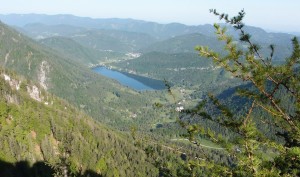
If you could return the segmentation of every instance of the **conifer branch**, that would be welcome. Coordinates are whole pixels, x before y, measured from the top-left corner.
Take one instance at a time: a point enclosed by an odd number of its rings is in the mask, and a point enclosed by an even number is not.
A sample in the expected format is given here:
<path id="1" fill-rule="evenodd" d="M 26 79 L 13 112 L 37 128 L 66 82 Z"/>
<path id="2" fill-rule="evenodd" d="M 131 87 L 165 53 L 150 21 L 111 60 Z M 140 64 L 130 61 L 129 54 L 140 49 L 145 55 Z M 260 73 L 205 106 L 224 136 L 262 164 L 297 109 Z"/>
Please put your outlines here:
<path id="1" fill-rule="evenodd" d="M 247 125 L 248 121 L 249 120 L 251 115 L 256 103 L 255 100 L 252 102 L 252 104 L 247 114 L 246 118 L 243 123 L 245 127 Z"/>
<path id="2" fill-rule="evenodd" d="M 240 31 L 240 40 L 249 44 L 249 51 L 259 57 L 260 60 L 263 64 L 263 66 L 259 66 L 255 60 L 247 60 L 256 66 L 256 68 L 266 69 L 269 65 L 265 61 L 259 52 L 259 47 L 255 44 L 253 44 L 250 39 L 252 37 L 243 30 L 244 25 L 242 21 L 245 14 L 244 10 L 241 10 L 238 15 L 233 17 L 229 19 L 228 15 L 223 13 L 223 14 L 218 13 L 215 9 L 211 9 L 210 12 L 218 16 L 221 20 L 224 19 L 226 23 L 230 24 L 236 29 Z M 275 89 L 269 94 L 258 81 L 254 77 L 254 75 L 250 76 L 246 73 L 235 76 L 241 78 L 245 81 L 249 80 L 258 88 L 261 93 L 268 98 L 276 110 L 280 113 L 287 123 L 291 125 L 292 129 L 297 130 L 299 129 L 295 124 L 289 115 L 283 111 L 273 98 L 280 85 L 284 84 L 276 79 L 266 72 L 265 72 L 267 80 L 272 81 L 275 85 Z M 236 65 L 240 67 L 240 71 L 246 71 L 249 69 L 245 65 L 238 61 L 238 59 L 242 53 L 237 51 L 233 45 L 232 46 L 231 38 L 226 36 L 224 30 L 221 30 L 219 25 L 215 24 L 215 27 L 220 40 L 226 41 L 226 49 L 231 53 L 224 59 L 229 58 L 236 63 Z M 212 59 L 228 71 L 232 73 L 238 73 L 230 68 L 229 64 L 224 64 L 223 59 L 218 58 L 216 54 L 214 53 L 203 50 L 199 50 L 200 54 Z M 293 41 L 294 51 L 288 63 L 290 66 L 294 64 L 300 56 L 300 47 L 298 41 L 294 37 Z M 274 49 L 274 45 L 270 45 L 271 51 L 270 57 L 271 55 L 273 58 Z M 289 92 L 294 93 L 286 84 L 285 87 Z M 299 100 L 297 96 L 297 101 Z"/>
<path id="3" fill-rule="evenodd" d="M 270 52 L 269 56 L 264 58 L 261 54 L 260 47 L 251 41 L 251 35 L 245 32 L 244 25 L 242 21 L 245 15 L 244 9 L 238 15 L 231 18 L 226 14 L 220 14 L 214 8 L 209 11 L 218 16 L 220 20 L 223 20 L 239 32 L 239 41 L 247 43 L 248 49 L 244 50 L 238 48 L 237 44 L 233 42 L 233 37 L 226 35 L 226 27 L 221 27 L 217 24 L 214 25 L 218 39 L 225 42 L 224 49 L 228 54 L 222 56 L 206 47 L 196 47 L 202 57 L 203 56 L 212 59 L 216 64 L 236 77 L 253 84 L 255 91 L 246 91 L 240 92 L 240 95 L 245 96 L 253 101 L 251 107 L 249 108 L 245 118 L 240 123 L 232 118 L 234 115 L 227 112 L 217 99 L 211 98 L 213 103 L 222 113 L 222 118 L 212 120 L 239 134 L 242 138 L 237 140 L 243 145 L 244 151 L 241 155 L 234 156 L 238 161 L 238 170 L 233 170 L 233 174 L 242 175 L 260 175 L 265 174 L 265 167 L 261 167 L 265 160 L 260 157 L 257 153 L 263 147 L 275 148 L 280 153 L 279 157 L 274 159 L 273 167 L 268 167 L 267 171 L 276 174 L 290 174 L 290 172 L 283 171 L 279 168 L 296 170 L 299 165 L 299 161 L 289 160 L 290 156 L 289 152 L 293 151 L 293 148 L 299 148 L 300 144 L 300 87 L 299 83 L 300 77 L 299 71 L 300 67 L 300 46 L 297 38 L 293 38 L 293 52 L 291 56 L 287 58 L 285 64 L 279 65 L 272 65 L 275 49 L 274 45 L 269 45 Z M 276 135 L 281 135 L 285 140 L 285 144 L 277 144 L 276 141 L 261 133 L 253 121 L 251 115 L 255 107 L 258 107 L 270 114 L 273 119 L 268 124 L 280 129 Z M 287 159 L 290 166 L 284 167 L 279 163 L 283 163 Z M 283 99 L 279 98 L 282 94 L 282 90 L 286 94 Z M 288 101 L 288 106 L 283 105 L 284 101 Z M 279 158 L 283 162 L 278 162 Z M 267 119 L 265 121 L 260 120 L 265 123 Z"/>
<path id="4" fill-rule="evenodd" d="M 261 104 L 257 102 L 255 104 L 257 105 L 266 111 L 274 116 L 279 117 L 283 117 L 283 115 L 279 114 L 276 113 L 266 107 Z"/>

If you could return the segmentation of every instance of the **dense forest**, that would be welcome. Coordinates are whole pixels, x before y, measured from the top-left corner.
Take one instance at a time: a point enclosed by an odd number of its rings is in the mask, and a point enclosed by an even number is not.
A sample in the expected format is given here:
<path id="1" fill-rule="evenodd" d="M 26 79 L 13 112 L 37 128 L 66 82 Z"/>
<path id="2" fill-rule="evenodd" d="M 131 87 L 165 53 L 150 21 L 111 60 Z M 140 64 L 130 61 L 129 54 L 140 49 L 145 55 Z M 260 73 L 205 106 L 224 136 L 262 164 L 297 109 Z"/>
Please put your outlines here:
<path id="1" fill-rule="evenodd" d="M 211 10 L 224 24 L 190 26 L 179 24 L 161 24 L 128 19 L 92 19 L 63 15 L 53 16 L 33 14 L 29 15 L 0 15 L 0 19 L 13 27 L 0 22 L 0 177 L 33 176 L 181 176 L 300 176 L 300 164 L 299 73 L 300 51 L 298 38 L 288 34 L 278 33 L 269 33 L 259 28 L 246 26 L 243 22 L 245 14 L 243 10 L 233 17 Z M 138 91 L 124 86 L 117 81 L 95 73 L 92 68 L 98 66 L 106 67 L 119 71 L 127 76 L 150 85 L 155 85 L 154 90 Z"/>

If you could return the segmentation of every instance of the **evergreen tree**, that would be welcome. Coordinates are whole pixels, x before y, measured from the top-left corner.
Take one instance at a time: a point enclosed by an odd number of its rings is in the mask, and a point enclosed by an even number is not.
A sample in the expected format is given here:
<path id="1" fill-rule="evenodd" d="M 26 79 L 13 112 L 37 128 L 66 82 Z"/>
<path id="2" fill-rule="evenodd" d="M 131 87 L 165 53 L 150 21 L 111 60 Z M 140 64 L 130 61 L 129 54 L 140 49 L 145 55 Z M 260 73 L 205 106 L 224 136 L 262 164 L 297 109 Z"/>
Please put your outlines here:
<path id="1" fill-rule="evenodd" d="M 245 15 L 244 10 L 240 11 L 237 16 L 231 18 L 226 14 L 218 12 L 212 8 L 211 13 L 217 16 L 227 24 L 225 25 L 214 24 L 215 30 L 219 40 L 224 42 L 224 48 L 225 52 L 221 54 L 213 51 L 206 47 L 197 45 L 196 49 L 200 55 L 210 59 L 217 65 L 234 76 L 251 85 L 251 89 L 241 89 L 237 91 L 240 95 L 248 98 L 250 105 L 245 116 L 238 116 L 224 105 L 213 95 L 209 95 L 209 100 L 222 114 L 217 118 L 210 115 L 205 110 L 206 102 L 202 102 L 193 109 L 184 111 L 189 115 L 196 114 L 201 117 L 218 123 L 231 131 L 236 133 L 236 138 L 229 140 L 202 125 L 196 124 L 192 124 L 181 119 L 180 124 L 186 128 L 190 139 L 195 144 L 199 144 L 196 138 L 198 134 L 204 135 L 213 141 L 218 143 L 227 149 L 234 162 L 232 166 L 220 166 L 216 164 L 208 163 L 204 165 L 206 169 L 214 169 L 219 175 L 238 176 L 300 176 L 300 75 L 299 71 L 300 55 L 300 48 L 298 40 L 296 37 L 292 39 L 293 49 L 291 56 L 287 57 L 284 63 L 280 64 L 275 64 L 272 60 L 275 48 L 275 45 L 270 45 L 270 55 L 266 57 L 262 56 L 259 45 L 252 42 L 251 37 L 244 29 L 243 19 Z M 284 143 L 273 140 L 257 127 L 263 123 L 276 127 L 278 131 L 277 136 L 283 137 Z M 237 42 L 233 37 L 226 34 L 226 26 L 231 25 L 239 34 L 239 41 Z M 267 154 L 262 151 L 268 149 L 276 154 L 275 158 L 270 157 L 266 158 Z M 255 117 L 254 111 L 262 110 L 268 114 L 263 114 L 259 117 Z M 242 42 L 243 46 L 239 46 Z"/>

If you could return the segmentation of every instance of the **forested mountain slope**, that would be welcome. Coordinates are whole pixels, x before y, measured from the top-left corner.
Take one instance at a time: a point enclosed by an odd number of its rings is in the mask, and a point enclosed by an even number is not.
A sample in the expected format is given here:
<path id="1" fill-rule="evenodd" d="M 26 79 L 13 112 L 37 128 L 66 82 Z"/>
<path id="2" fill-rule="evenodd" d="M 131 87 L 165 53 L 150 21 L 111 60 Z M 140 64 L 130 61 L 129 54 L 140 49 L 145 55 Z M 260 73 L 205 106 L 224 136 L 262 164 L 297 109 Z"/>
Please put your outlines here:
<path id="1" fill-rule="evenodd" d="M 128 52 L 133 52 L 138 50 L 141 48 L 146 47 L 152 44 L 157 41 L 155 38 L 149 35 L 144 33 L 140 33 L 123 31 L 111 30 L 106 30 L 101 29 L 97 30 L 89 30 L 84 32 L 73 34 L 72 39 L 85 46 L 103 51 Z"/>
<path id="2" fill-rule="evenodd" d="M 32 38 L 39 40 L 51 37 L 59 37 L 59 36 L 71 38 L 84 46 L 99 50 L 101 51 L 110 50 L 118 52 L 130 52 L 135 51 L 141 48 L 146 47 L 155 42 L 157 42 L 156 38 L 150 35 L 142 32 L 134 32 L 118 30 L 110 29 L 95 29 L 93 28 L 72 26 L 64 24 L 56 25 L 48 25 L 37 23 L 35 24 L 28 24 L 23 27 L 17 27 L 17 31 L 18 30 Z"/>
<path id="3" fill-rule="evenodd" d="M 40 43 L 49 47 L 59 52 L 61 56 L 65 56 L 71 60 L 78 62 L 86 66 L 91 66 L 91 64 L 97 64 L 101 61 L 107 60 L 108 58 L 110 59 L 125 56 L 124 54 L 118 52 L 106 51 L 102 51 L 84 46 L 73 40 L 72 38 L 62 37 L 56 36 L 58 37 L 50 37 L 39 41 Z"/>
<path id="4" fill-rule="evenodd" d="M 191 33 L 193 34 L 189 34 L 178 36 L 173 37 L 153 44 L 148 47 L 141 49 L 142 52 L 145 53 L 154 51 L 168 53 L 173 53 L 190 52 L 195 53 L 194 49 L 196 45 L 206 45 L 215 49 L 219 51 L 222 50 L 222 43 L 219 42 L 216 38 L 208 36 L 203 34 L 197 33 Z"/>
<path id="5" fill-rule="evenodd" d="M 217 82 L 221 80 L 225 82 L 230 81 L 230 77 L 229 77 L 220 69 L 214 66 L 210 61 L 202 59 L 195 53 L 173 53 L 171 54 L 159 52 L 150 52 L 145 54 L 138 58 L 129 61 L 125 61 L 117 63 L 111 65 L 126 71 L 132 71 L 139 74 L 158 79 L 165 79 L 169 82 L 175 85 L 180 86 L 192 87 L 193 86 L 200 86 L 200 88 L 206 90 L 210 87 L 214 87 Z M 217 84 L 224 84 L 222 81 Z"/>
<path id="6" fill-rule="evenodd" d="M 51 176 L 46 172 L 53 173 L 52 169 L 59 173 L 59 168 L 67 165 L 68 173 L 78 176 L 90 170 L 99 175 L 114 176 L 134 176 L 138 175 L 147 176 L 157 176 L 157 171 L 151 163 L 147 162 L 146 154 L 132 144 L 132 140 L 126 136 L 109 129 L 95 121 L 65 101 L 47 92 L 37 84 L 31 81 L 25 80 L 9 71 L 0 69 L 0 110 L 0 164 L 9 163 L 15 163 L 21 161 L 26 161 L 29 166 L 37 162 L 42 162 L 50 165 L 52 170 L 46 171 L 42 171 L 50 168 L 45 165 L 38 166 L 36 170 L 40 170 L 40 175 L 47 176 Z M 21 165 L 14 168 L 4 168 L 0 167 L 0 176 L 10 176 L 16 174 L 33 176 L 38 174 L 26 174 L 26 162 L 22 169 Z"/>
<path id="7" fill-rule="evenodd" d="M 131 115 L 138 112 L 139 108 L 144 107 L 151 104 L 147 97 L 147 92 L 145 97 L 139 97 L 139 93 L 124 87 L 123 87 L 117 82 L 99 75 L 93 72 L 87 67 L 68 58 L 61 56 L 56 52 L 47 48 L 15 31 L 3 24 L 0 24 L 0 63 L 3 67 L 8 68 L 23 76 L 40 84 L 45 89 L 67 100 L 81 109 L 85 111 L 96 119 L 110 124 L 115 126 L 119 125 L 123 127 L 128 127 L 125 122 L 132 124 L 131 123 Z M 139 117 L 144 118 L 144 116 Z"/>
<path id="8" fill-rule="evenodd" d="M 284 148 L 285 142 L 282 137 L 286 136 L 299 155 L 298 111 L 299 104 L 290 107 L 294 97 L 281 96 L 288 92 L 299 97 L 298 73 L 293 70 L 299 66 L 299 47 L 296 37 L 293 41 L 294 49 L 289 41 L 291 36 L 287 34 L 269 33 L 259 28 L 249 27 L 244 29 L 253 35 L 254 45 L 248 40 L 249 35 L 234 35 L 234 28 L 227 26 L 227 31 L 235 38 L 220 36 L 225 42 L 218 42 L 210 25 L 191 26 L 175 23 L 165 25 L 156 23 L 126 19 L 99 19 L 83 18 L 67 15 L 48 16 L 31 14 L 22 16 L 16 15 L 0 17 L 19 25 L 18 30 L 23 32 L 29 29 L 29 36 L 42 40 L 37 41 L 27 38 L 20 33 L 1 23 L 0 28 L 0 64 L 5 70 L 0 72 L 0 119 L 1 146 L 0 160 L 4 159 L 8 164 L 25 160 L 31 163 L 46 161 L 54 166 L 66 163 L 70 168 L 70 172 L 83 173 L 90 169 L 96 173 L 109 176 L 218 176 L 224 172 L 230 176 L 244 176 L 249 173 L 243 169 L 249 170 L 254 173 L 264 165 L 271 169 L 279 153 L 285 153 L 286 157 L 292 159 Z M 123 86 L 117 82 L 92 72 L 88 65 L 97 63 L 113 69 L 166 81 L 167 90 L 139 92 Z M 250 81 L 251 76 L 260 85 L 258 90 L 252 90 L 248 83 L 238 87 L 242 82 L 234 77 Z M 277 124 L 268 113 L 274 114 L 272 106 L 277 106 L 276 118 L 284 117 L 288 122 Z M 272 92 L 268 95 L 269 90 L 270 73 L 279 79 Z M 269 62 L 269 58 L 263 59 L 257 51 L 260 47 L 262 56 L 270 56 L 270 44 L 275 44 L 275 54 L 271 52 L 274 62 Z M 241 98 L 234 93 L 240 88 L 245 88 L 252 93 L 244 91 L 244 95 L 249 95 L 250 99 Z M 205 57 L 212 57 L 214 62 L 201 57 L 194 51 L 195 45 L 201 45 L 205 47 L 197 47 L 197 51 Z M 290 55 L 294 51 L 289 63 L 285 66 L 277 65 Z M 222 109 L 224 103 L 232 112 Z M 265 146 L 265 140 L 270 140 L 270 147 Z M 287 83 L 291 84 L 295 89 L 289 90 Z M 208 92 L 212 92 L 217 96 L 208 96 Z M 251 159 L 258 153 L 255 163 Z M 298 123 L 291 124 L 290 117 Z M 123 133 L 108 128 L 112 126 Z M 95 121 L 107 124 L 105 127 Z M 290 124 L 296 129 L 288 129 Z M 261 89 L 263 94 L 256 96 Z M 287 117 L 284 112 L 293 115 Z M 249 143 L 254 149 L 248 149 Z M 281 92 L 285 86 L 287 91 Z M 37 23 L 32 26 L 27 23 Z M 93 120 L 84 114 L 92 116 Z M 219 63 L 218 67 L 212 63 Z M 212 50 L 205 48 L 209 46 Z"/>

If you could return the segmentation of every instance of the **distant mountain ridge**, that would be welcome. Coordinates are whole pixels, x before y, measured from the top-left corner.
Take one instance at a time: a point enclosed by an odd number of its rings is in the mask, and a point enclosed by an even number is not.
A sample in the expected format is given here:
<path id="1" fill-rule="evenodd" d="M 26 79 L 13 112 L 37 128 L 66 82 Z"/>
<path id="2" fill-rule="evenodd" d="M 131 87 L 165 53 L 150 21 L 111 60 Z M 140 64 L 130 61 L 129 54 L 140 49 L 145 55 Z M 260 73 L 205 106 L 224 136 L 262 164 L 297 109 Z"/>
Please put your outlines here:
<path id="1" fill-rule="evenodd" d="M 131 116 L 131 112 L 120 108 L 122 104 L 130 104 L 131 108 L 135 109 L 140 106 L 149 102 L 150 101 L 142 97 L 137 97 L 135 92 L 134 92 L 129 89 L 124 88 L 117 82 L 95 73 L 86 66 L 80 63 L 80 59 L 70 59 L 71 56 L 66 57 L 61 55 L 58 51 L 52 50 L 44 45 L 28 38 L 15 30 L 0 22 L 0 43 L 6 45 L 1 45 L 0 50 L 0 65 L 5 68 L 9 69 L 25 77 L 38 83 L 50 92 L 68 101 L 84 110 L 96 119 L 107 123 L 116 124 L 123 120 L 128 122 L 127 116 Z M 74 50 L 80 49 L 80 45 L 75 45 L 70 41 L 66 40 L 72 44 L 69 46 L 74 46 Z M 87 49 L 82 51 L 82 57 L 84 53 Z M 125 124 L 119 124 L 121 127 L 125 126 Z M 118 93 L 119 97 L 114 95 Z M 106 100 L 106 97 L 112 98 Z M 62 44 L 66 44 L 64 40 Z M 107 102 L 109 102 L 109 106 L 107 106 Z M 115 121 L 117 118 L 118 122 Z"/>
<path id="2" fill-rule="evenodd" d="M 109 18 L 107 19 L 95 19 L 87 17 L 79 17 L 71 15 L 53 15 L 31 14 L 12 14 L 8 15 L 0 15 L 1 22 L 2 21 L 8 25 L 22 27 L 28 24 L 35 23 L 42 23 L 48 25 L 58 25 L 63 24 L 80 27 L 100 29 L 110 29 L 127 31 L 143 33 L 149 34 L 153 36 L 157 36 L 160 38 L 165 39 L 174 36 L 185 34 L 198 32 L 205 33 L 212 31 L 213 27 L 210 25 L 188 26 L 183 24 L 177 23 L 165 24 L 161 24 L 153 22 L 149 22 L 140 20 L 128 19 Z"/>
<path id="3" fill-rule="evenodd" d="M 166 33 L 175 30 L 168 36 L 173 36 L 177 33 L 181 33 L 183 34 L 199 32 L 205 33 L 210 32 L 212 35 L 211 31 L 213 28 L 211 24 L 187 25 L 175 22 L 171 23 L 163 24 L 149 21 L 139 20 L 127 18 L 101 18 L 81 17 L 73 15 L 67 14 L 48 15 L 44 14 L 33 14 L 0 14 L 1 21 L 9 25 L 14 26 L 22 27 L 28 24 L 37 23 L 42 23 L 48 25 L 58 25 L 63 24 L 68 25 L 88 28 L 105 29 L 110 29 L 130 31 L 137 32 L 151 33 L 155 34 L 162 33 L 168 34 Z M 300 32 L 294 32 L 293 35 L 298 35 L 299 37 Z"/>
<path id="4" fill-rule="evenodd" d="M 102 19 L 101 18 L 95 19 L 87 17 L 79 17 L 72 15 L 54 15 L 32 14 L 10 14 L 8 15 L 0 15 L 0 20 L 9 25 L 15 26 L 19 29 L 26 29 L 32 33 L 38 30 L 40 35 L 41 30 L 46 31 L 51 29 L 61 34 L 68 35 L 88 30 L 108 30 L 123 31 L 147 34 L 159 40 L 163 40 L 178 36 L 189 34 L 198 33 L 211 37 L 215 37 L 215 31 L 213 26 L 206 24 L 207 25 L 190 26 L 178 23 L 162 24 L 140 20 L 112 18 Z M 283 45 L 285 49 L 291 47 L 291 43 L 290 41 L 294 35 L 286 33 L 270 33 L 258 27 L 246 26 L 245 31 L 251 34 L 255 42 L 264 44 L 265 45 L 274 44 L 282 49 Z M 237 39 L 239 37 L 233 28 L 228 27 L 228 33 L 232 35 Z M 44 27 L 40 24 L 46 25 Z M 148 40 L 146 37 L 144 41 Z"/>

